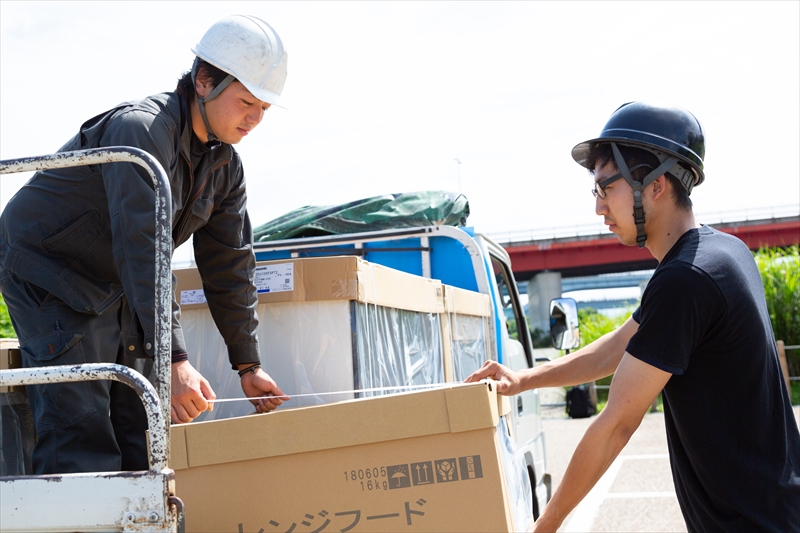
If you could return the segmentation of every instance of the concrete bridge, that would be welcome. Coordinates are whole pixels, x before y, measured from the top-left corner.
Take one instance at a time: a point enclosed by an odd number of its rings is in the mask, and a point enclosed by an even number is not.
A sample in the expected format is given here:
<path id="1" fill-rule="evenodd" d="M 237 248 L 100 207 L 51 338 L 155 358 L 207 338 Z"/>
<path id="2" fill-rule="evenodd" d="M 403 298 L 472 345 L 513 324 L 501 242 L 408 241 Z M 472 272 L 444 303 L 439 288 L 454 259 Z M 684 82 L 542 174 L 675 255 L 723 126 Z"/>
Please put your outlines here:
<path id="1" fill-rule="evenodd" d="M 658 265 L 647 249 L 623 246 L 603 224 L 584 226 L 555 228 L 544 230 L 489 234 L 506 249 L 510 255 L 514 274 L 521 292 L 528 294 L 531 326 L 549 330 L 549 301 L 573 290 L 639 286 L 643 288 L 649 278 L 650 272 L 634 276 L 620 274 L 638 271 L 650 271 Z M 767 247 L 800 245 L 800 205 L 789 205 L 765 209 L 729 212 L 697 216 L 698 221 L 740 238 L 752 250 Z"/>

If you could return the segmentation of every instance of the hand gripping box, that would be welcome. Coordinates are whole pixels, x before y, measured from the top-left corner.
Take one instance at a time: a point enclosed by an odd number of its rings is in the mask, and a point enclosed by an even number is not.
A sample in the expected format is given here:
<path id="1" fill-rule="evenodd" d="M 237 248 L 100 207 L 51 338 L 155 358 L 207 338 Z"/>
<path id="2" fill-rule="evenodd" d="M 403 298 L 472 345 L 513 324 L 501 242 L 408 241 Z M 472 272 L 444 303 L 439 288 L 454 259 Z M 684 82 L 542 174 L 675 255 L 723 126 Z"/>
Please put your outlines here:
<path id="1" fill-rule="evenodd" d="M 262 365 L 285 393 L 293 397 L 290 406 L 307 406 L 381 394 L 387 391 L 353 393 L 358 390 L 404 385 L 440 383 L 445 382 L 440 321 L 444 309 L 441 282 L 370 263 L 353 256 L 289 259 L 257 263 L 256 280 L 258 291 L 259 339 Z M 225 344 L 217 329 L 203 294 L 203 284 L 196 268 L 175 271 L 177 279 L 176 296 L 181 307 L 181 321 L 190 361 L 210 382 L 218 398 L 243 397 L 238 376 L 230 368 Z M 202 414 L 200 421 L 246 415 L 254 410 L 248 401 L 215 404 L 214 411 Z"/>
<path id="2" fill-rule="evenodd" d="M 171 436 L 172 467 L 176 477 L 176 494 L 185 504 L 186 530 L 195 533 L 425 532 L 514 531 L 509 494 L 517 489 L 508 486 L 509 458 L 504 448 L 502 414 L 508 410 L 508 400 L 495 394 L 492 383 L 479 383 L 288 410 L 267 414 L 173 426 Z"/>

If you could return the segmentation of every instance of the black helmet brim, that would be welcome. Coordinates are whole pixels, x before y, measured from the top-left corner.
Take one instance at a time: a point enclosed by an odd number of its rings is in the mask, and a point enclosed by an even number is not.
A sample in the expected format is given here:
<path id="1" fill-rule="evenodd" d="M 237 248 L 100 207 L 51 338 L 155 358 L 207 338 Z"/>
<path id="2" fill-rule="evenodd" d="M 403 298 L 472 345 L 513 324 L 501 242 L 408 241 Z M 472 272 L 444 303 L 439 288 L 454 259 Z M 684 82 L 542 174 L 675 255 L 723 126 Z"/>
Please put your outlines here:
<path id="1" fill-rule="evenodd" d="M 705 153 L 705 142 L 702 127 L 694 115 L 681 108 L 658 106 L 640 102 L 634 102 L 623 105 L 615 111 L 598 137 L 578 144 L 572 150 L 572 158 L 582 166 L 587 167 L 586 163 L 592 144 L 614 142 L 620 145 L 642 148 L 654 152 L 677 157 L 681 163 L 692 170 L 696 177 L 694 185 L 704 182 L 703 160 Z"/>

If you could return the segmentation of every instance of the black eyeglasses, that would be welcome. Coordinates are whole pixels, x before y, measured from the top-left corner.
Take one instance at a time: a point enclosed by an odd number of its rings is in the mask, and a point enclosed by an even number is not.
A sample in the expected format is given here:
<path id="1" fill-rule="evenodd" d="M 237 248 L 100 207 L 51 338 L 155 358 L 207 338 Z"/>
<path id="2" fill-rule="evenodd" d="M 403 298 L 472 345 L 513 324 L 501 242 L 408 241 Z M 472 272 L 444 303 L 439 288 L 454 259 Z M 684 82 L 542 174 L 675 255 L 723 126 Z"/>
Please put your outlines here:
<path id="1" fill-rule="evenodd" d="M 606 189 L 609 185 L 623 177 L 623 174 L 620 172 L 595 183 L 593 188 L 591 190 L 592 194 L 595 198 L 606 199 Z M 640 168 L 645 167 L 652 169 L 652 166 L 647 164 L 640 164 L 630 168 L 630 173 Z"/>
<path id="2" fill-rule="evenodd" d="M 606 199 L 606 187 L 612 183 L 623 177 L 623 173 L 618 173 L 599 182 L 595 182 L 594 186 L 591 190 L 592 194 L 595 198 Z"/>

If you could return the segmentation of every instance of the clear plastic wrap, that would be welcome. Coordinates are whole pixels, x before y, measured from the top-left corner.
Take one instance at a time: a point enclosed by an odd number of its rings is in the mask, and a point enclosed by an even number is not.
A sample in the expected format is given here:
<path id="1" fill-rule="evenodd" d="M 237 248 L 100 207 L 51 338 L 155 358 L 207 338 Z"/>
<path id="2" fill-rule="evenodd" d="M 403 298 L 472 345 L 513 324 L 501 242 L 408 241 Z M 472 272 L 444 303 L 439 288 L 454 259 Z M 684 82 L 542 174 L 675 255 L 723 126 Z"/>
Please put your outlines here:
<path id="1" fill-rule="evenodd" d="M 506 477 L 508 496 L 511 506 L 512 516 L 516 532 L 527 532 L 533 520 L 532 511 L 533 493 L 527 470 L 525 459 L 515 443 L 510 436 L 505 415 L 501 418 L 497 428 L 497 433 L 500 441 L 502 456 Z"/>
<path id="2" fill-rule="evenodd" d="M 456 313 L 447 313 L 445 319 L 449 321 L 450 337 L 454 381 L 458 382 L 462 381 L 481 366 L 488 359 L 487 352 L 487 342 L 488 326 L 486 317 L 465 315 Z"/>
<path id="3" fill-rule="evenodd" d="M 258 304 L 259 323 L 258 333 L 263 367 L 287 395 L 312 395 L 294 398 L 281 407 L 301 407 L 355 398 L 353 390 L 357 389 L 443 382 L 442 341 L 438 314 L 409 311 L 344 300 Z M 231 368 L 224 343 L 207 308 L 183 311 L 181 321 L 191 363 L 210 383 L 218 398 L 244 398 L 238 375 Z M 213 411 L 202 414 L 197 420 L 212 420 L 245 415 L 254 411 L 248 401 L 216 402 Z M 364 392 L 363 396 L 378 395 L 382 392 Z M 321 394 L 347 390 L 343 394 Z"/>
<path id="4" fill-rule="evenodd" d="M 365 389 L 403 385 L 419 385 L 440 383 L 444 381 L 441 329 L 439 314 L 415 312 L 360 303 L 351 302 L 355 313 L 357 327 L 355 331 L 356 355 L 356 376 L 355 389 Z M 366 397 L 392 393 L 397 391 L 364 391 L 358 397 Z"/>

